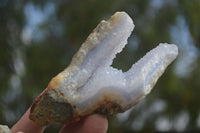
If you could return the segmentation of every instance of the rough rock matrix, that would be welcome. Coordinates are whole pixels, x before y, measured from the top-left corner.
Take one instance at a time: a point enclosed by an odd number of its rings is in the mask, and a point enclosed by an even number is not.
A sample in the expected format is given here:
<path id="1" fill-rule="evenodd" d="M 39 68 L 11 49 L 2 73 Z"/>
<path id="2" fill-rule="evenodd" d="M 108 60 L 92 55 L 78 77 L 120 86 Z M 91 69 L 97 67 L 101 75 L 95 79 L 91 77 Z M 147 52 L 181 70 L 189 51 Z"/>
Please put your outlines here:
<path id="1" fill-rule="evenodd" d="M 10 129 L 9 130 L 8 126 L 4 125 L 0 125 L 0 133 L 12 133 Z"/>

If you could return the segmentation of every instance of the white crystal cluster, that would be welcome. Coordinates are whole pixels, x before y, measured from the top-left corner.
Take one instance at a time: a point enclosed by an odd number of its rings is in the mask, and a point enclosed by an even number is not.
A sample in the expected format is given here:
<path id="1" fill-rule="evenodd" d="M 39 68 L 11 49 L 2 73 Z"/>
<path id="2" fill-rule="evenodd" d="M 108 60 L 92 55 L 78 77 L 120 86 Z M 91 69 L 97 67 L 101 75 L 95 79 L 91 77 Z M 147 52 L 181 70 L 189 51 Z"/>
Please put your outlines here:
<path id="1" fill-rule="evenodd" d="M 126 73 L 111 67 L 111 65 L 117 53 L 121 52 L 127 43 L 127 40 L 134 28 L 133 20 L 124 12 L 116 12 L 109 20 L 105 21 L 103 20 L 93 31 L 82 45 L 79 50 L 74 56 L 69 66 L 64 71 L 60 73 L 51 80 L 48 86 L 39 97 L 37 97 L 31 107 L 29 118 L 40 125 L 57 124 L 64 124 L 79 120 L 82 117 L 96 112 L 108 114 L 114 114 L 126 111 L 128 109 L 137 103 L 149 93 L 159 78 L 167 67 L 178 55 L 178 49 L 176 45 L 172 44 L 162 43 L 148 53 L 131 67 Z"/>
<path id="2" fill-rule="evenodd" d="M 129 108 L 138 102 L 148 94 L 151 90 L 158 79 L 162 74 L 168 65 L 175 59 L 178 54 L 178 50 L 177 46 L 173 44 L 161 43 L 155 48 L 149 52 L 141 59 L 131 67 L 128 71 L 123 73 L 122 71 L 111 67 L 115 55 L 121 51 L 127 43 L 127 40 L 131 33 L 134 28 L 133 22 L 129 16 L 124 12 L 118 12 L 108 21 L 102 21 L 94 31 L 88 38 L 79 51 L 78 59 L 80 58 L 79 64 L 73 66 L 77 66 L 76 71 L 71 78 L 66 79 L 60 88 L 61 92 L 65 94 L 70 100 L 83 114 L 89 112 L 93 108 L 98 108 L 99 104 L 98 103 L 103 100 L 105 95 L 118 104 L 125 110 Z M 63 73 L 68 73 L 67 68 Z M 87 45 L 92 46 L 87 49 Z M 72 64 L 76 61 L 72 60 Z"/>

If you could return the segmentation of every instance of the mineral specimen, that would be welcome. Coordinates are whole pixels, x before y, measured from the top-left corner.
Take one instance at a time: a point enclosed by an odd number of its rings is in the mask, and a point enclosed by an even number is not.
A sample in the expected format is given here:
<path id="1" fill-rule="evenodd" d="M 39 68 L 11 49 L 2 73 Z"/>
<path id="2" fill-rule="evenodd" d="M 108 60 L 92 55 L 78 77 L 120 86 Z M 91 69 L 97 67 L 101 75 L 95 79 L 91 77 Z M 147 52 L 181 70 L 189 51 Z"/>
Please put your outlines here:
<path id="1" fill-rule="evenodd" d="M 9 126 L 4 125 L 0 125 L 0 133 L 11 133 L 11 130 L 7 127 Z"/>
<path id="2" fill-rule="evenodd" d="M 80 117 L 95 113 L 114 114 L 126 111 L 146 96 L 151 90 L 168 65 L 175 59 L 178 53 L 178 48 L 173 44 L 162 43 L 148 53 L 130 68 L 127 72 L 123 72 L 110 66 L 116 54 L 120 52 L 127 43 L 127 40 L 131 33 L 134 27 L 132 19 L 124 12 L 117 12 L 107 21 L 101 21 L 99 25 L 93 31 L 82 45 L 79 50 L 74 56 L 69 66 L 50 81 L 48 86 L 40 96 L 36 99 L 31 108 L 31 113 L 29 117 L 32 120 L 41 125 L 54 124 L 62 124 L 74 121 L 78 121 Z"/>

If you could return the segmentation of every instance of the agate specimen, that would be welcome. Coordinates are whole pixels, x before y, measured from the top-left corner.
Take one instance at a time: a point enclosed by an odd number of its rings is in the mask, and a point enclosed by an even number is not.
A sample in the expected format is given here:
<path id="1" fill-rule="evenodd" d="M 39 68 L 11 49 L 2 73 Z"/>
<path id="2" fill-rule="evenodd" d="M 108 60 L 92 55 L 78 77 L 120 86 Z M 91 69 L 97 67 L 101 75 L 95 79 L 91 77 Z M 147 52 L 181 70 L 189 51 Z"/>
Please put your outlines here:
<path id="1" fill-rule="evenodd" d="M 132 19 L 124 12 L 117 12 L 107 21 L 101 21 L 100 23 L 93 31 L 82 45 L 79 50 L 74 56 L 70 64 L 67 68 L 52 79 L 47 87 L 44 91 L 34 102 L 31 109 L 30 119 L 41 125 L 56 124 L 62 124 L 77 121 L 82 117 L 93 113 L 114 114 L 126 111 L 146 96 L 151 90 L 168 65 L 175 59 L 178 53 L 178 49 L 176 45 L 172 44 L 162 43 L 148 53 L 130 68 L 126 73 L 111 67 L 111 65 L 117 53 L 121 51 L 127 43 L 127 40 L 131 33 L 134 27 Z"/>

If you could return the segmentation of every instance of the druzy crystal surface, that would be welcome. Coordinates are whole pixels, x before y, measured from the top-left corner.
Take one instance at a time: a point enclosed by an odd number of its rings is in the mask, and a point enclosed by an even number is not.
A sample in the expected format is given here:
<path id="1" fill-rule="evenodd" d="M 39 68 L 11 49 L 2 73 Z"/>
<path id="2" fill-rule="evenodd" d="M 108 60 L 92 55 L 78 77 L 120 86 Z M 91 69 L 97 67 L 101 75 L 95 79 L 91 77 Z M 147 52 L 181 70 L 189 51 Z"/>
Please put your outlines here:
<path id="1" fill-rule="evenodd" d="M 117 12 L 107 21 L 101 21 L 100 23 L 93 31 L 82 45 L 79 50 L 74 56 L 69 66 L 50 81 L 48 86 L 40 96 L 36 99 L 31 108 L 30 119 L 41 125 L 54 124 L 63 124 L 79 120 L 82 117 L 94 113 L 114 114 L 124 112 L 143 99 L 151 90 L 168 65 L 175 59 L 178 54 L 178 49 L 176 45 L 172 44 L 162 43 L 148 53 L 131 67 L 126 73 L 111 67 L 111 65 L 117 53 L 121 52 L 127 43 L 127 40 L 134 28 L 133 20 L 124 12 Z"/>

